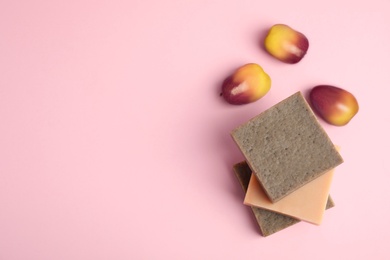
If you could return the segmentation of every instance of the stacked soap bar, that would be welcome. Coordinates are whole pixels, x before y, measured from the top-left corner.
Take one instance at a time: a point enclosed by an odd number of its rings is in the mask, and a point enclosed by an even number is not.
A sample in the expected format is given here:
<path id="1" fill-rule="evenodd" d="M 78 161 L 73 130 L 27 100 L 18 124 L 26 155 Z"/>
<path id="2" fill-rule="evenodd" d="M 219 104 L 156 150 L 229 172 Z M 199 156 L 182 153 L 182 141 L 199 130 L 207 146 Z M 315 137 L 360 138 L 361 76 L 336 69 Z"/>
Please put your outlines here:
<path id="1" fill-rule="evenodd" d="M 264 235 L 271 234 L 301 220 L 320 225 L 326 207 L 330 207 L 334 205 L 329 196 L 329 192 L 334 168 L 344 161 L 326 133 L 317 120 L 310 107 L 300 92 L 297 92 L 232 131 L 231 135 L 246 159 L 246 162 L 235 165 L 234 169 L 246 193 L 244 204 L 252 206 L 256 215 L 264 217 L 256 217 L 258 221 L 264 220 L 259 224 Z M 244 177 L 250 169 L 251 175 L 248 181 L 243 181 Z M 258 212 L 272 213 L 272 218 L 266 217 Z M 280 217 L 287 221 L 280 224 Z M 271 229 L 264 227 L 272 225 Z"/>
<path id="2" fill-rule="evenodd" d="M 300 220 L 295 218 L 290 217 L 286 215 L 258 207 L 252 206 L 251 205 L 251 209 L 254 215 L 261 232 L 263 236 L 268 236 L 281 230 L 300 222 Z M 248 165 L 245 161 L 235 164 L 233 168 L 236 175 L 244 192 L 246 193 L 248 188 L 249 183 L 251 176 L 251 170 Z M 334 207 L 334 203 L 331 197 L 329 196 L 327 201 L 326 208 L 327 209 Z"/>

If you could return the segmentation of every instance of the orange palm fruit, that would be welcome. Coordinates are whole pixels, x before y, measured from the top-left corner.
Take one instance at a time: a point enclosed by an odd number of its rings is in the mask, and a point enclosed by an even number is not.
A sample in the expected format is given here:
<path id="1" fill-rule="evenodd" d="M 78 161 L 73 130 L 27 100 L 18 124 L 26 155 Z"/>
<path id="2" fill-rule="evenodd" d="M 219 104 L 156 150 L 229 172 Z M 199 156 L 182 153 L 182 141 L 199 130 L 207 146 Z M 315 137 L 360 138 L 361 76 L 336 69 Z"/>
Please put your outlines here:
<path id="1" fill-rule="evenodd" d="M 284 24 L 276 24 L 270 28 L 266 37 L 264 41 L 264 46 L 268 53 L 277 59 L 286 63 L 294 64 L 300 61 L 306 54 L 309 47 L 309 42 L 305 35 Z"/>
<path id="2" fill-rule="evenodd" d="M 240 67 L 230 76 L 223 82 L 221 95 L 227 102 L 231 104 L 238 105 L 250 103 L 255 101 L 261 98 L 267 94 L 271 87 L 271 79 L 267 73 L 257 64 L 253 63 L 249 63 Z"/>
<path id="3" fill-rule="evenodd" d="M 309 96 L 312 105 L 317 114 L 327 122 L 333 125 L 340 126 L 346 125 L 359 111 L 359 106 L 357 101 L 355 97 L 349 92 L 343 89 L 334 86 L 326 85 L 320 85 L 311 89 Z"/>

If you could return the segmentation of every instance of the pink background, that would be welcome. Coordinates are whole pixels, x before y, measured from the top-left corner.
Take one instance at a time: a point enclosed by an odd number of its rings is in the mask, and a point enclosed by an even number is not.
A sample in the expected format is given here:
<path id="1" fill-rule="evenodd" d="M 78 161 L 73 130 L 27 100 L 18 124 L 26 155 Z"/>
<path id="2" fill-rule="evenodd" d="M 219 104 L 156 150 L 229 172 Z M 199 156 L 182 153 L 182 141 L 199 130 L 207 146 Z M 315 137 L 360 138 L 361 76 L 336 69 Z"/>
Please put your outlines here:
<path id="1" fill-rule="evenodd" d="M 0 7 L 0 260 L 30 259 L 265 259 L 389 259 L 390 222 L 389 189 L 390 118 L 389 107 L 390 83 L 390 2 L 386 0 L 355 1 L 339 0 L 322 1 L 194 0 L 181 1 L 133 0 L 10 1 L 2 0 Z M 302 223 L 266 238 L 261 237 L 249 209 L 243 205 L 243 194 L 232 171 L 232 165 L 244 159 L 228 134 L 232 129 L 298 90 L 305 92 L 317 84 L 331 84 L 350 90 L 360 102 L 360 112 L 346 127 L 335 127 L 320 121 L 334 142 L 341 146 L 345 163 L 337 169 L 331 191 L 337 207 L 327 211 L 321 227 Z M 259 63 L 274 81 L 270 92 L 261 100 L 245 106 L 230 106 L 219 97 L 221 81 L 236 68 L 248 62 Z M 285 23 L 305 33 L 311 45 L 307 56 L 297 65 L 284 64 L 267 55 L 259 46 L 265 31 L 274 23 Z"/>

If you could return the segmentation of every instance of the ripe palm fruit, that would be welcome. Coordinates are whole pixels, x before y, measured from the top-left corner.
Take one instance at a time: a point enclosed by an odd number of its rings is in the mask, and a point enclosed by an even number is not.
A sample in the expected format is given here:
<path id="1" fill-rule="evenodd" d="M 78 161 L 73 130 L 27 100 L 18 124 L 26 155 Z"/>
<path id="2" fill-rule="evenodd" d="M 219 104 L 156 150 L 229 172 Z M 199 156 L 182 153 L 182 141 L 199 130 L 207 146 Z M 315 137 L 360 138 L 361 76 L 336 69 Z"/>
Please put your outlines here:
<path id="1" fill-rule="evenodd" d="M 264 72 L 264 71 L 260 65 L 252 63 L 249 63 L 239 68 L 230 76 L 223 82 L 221 95 L 227 102 L 231 104 L 238 105 L 250 103 L 255 101 L 259 99 L 265 95 L 270 89 L 271 85 L 271 80 L 268 74 Z"/>
<path id="2" fill-rule="evenodd" d="M 313 107 L 316 112 L 327 122 L 333 125 L 340 126 L 346 125 L 357 113 L 359 110 L 359 106 L 357 101 L 355 97 L 349 92 L 343 89 L 336 87 L 328 85 L 320 85 L 313 88 L 310 92 L 310 100 Z"/>
<path id="3" fill-rule="evenodd" d="M 265 39 L 264 44 L 266 50 L 274 57 L 278 59 L 283 62 L 293 64 L 299 62 L 305 55 L 307 51 L 309 46 L 309 42 L 305 35 L 297 31 L 286 25 L 282 24 L 277 24 L 271 27 Z"/>

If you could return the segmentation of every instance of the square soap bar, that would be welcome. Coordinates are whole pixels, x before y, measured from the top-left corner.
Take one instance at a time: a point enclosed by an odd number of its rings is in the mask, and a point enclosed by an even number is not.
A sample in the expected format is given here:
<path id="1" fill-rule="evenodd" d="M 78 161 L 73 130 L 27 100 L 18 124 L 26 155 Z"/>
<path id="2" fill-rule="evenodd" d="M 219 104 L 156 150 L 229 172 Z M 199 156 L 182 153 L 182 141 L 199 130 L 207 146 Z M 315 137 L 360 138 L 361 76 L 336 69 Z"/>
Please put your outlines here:
<path id="1" fill-rule="evenodd" d="M 279 200 L 328 171 L 334 168 L 343 162 L 342 158 L 326 133 L 319 123 L 316 117 L 308 104 L 300 92 L 298 92 L 280 102 L 232 131 L 231 135 L 243 154 L 250 168 L 257 178 L 269 198 L 273 203 Z"/>
<path id="2" fill-rule="evenodd" d="M 322 221 L 334 173 L 334 169 L 331 170 L 322 175 L 295 191 L 278 201 L 274 203 L 270 201 L 254 174 L 251 176 L 244 201 L 244 204 L 266 209 L 293 217 L 313 224 L 320 225 Z"/>
<path id="3" fill-rule="evenodd" d="M 252 213 L 254 214 L 257 223 L 263 236 L 268 236 L 286 228 L 300 222 L 300 220 L 278 213 L 274 212 L 264 209 L 251 206 Z M 238 179 L 241 186 L 244 192 L 246 192 L 248 187 L 251 176 L 251 170 L 245 161 L 235 164 L 233 167 L 235 174 Z M 326 208 L 327 209 L 334 207 L 334 203 L 331 197 L 329 196 L 327 201 Z"/>
<path id="4" fill-rule="evenodd" d="M 272 203 L 266 195 L 263 189 L 256 178 L 252 173 L 244 201 L 244 204 L 266 209 L 302 220 L 313 224 L 320 225 L 322 221 L 325 208 L 328 199 L 331 181 L 333 176 L 333 170 L 331 170 L 307 184 L 280 200 L 274 203 Z"/>

